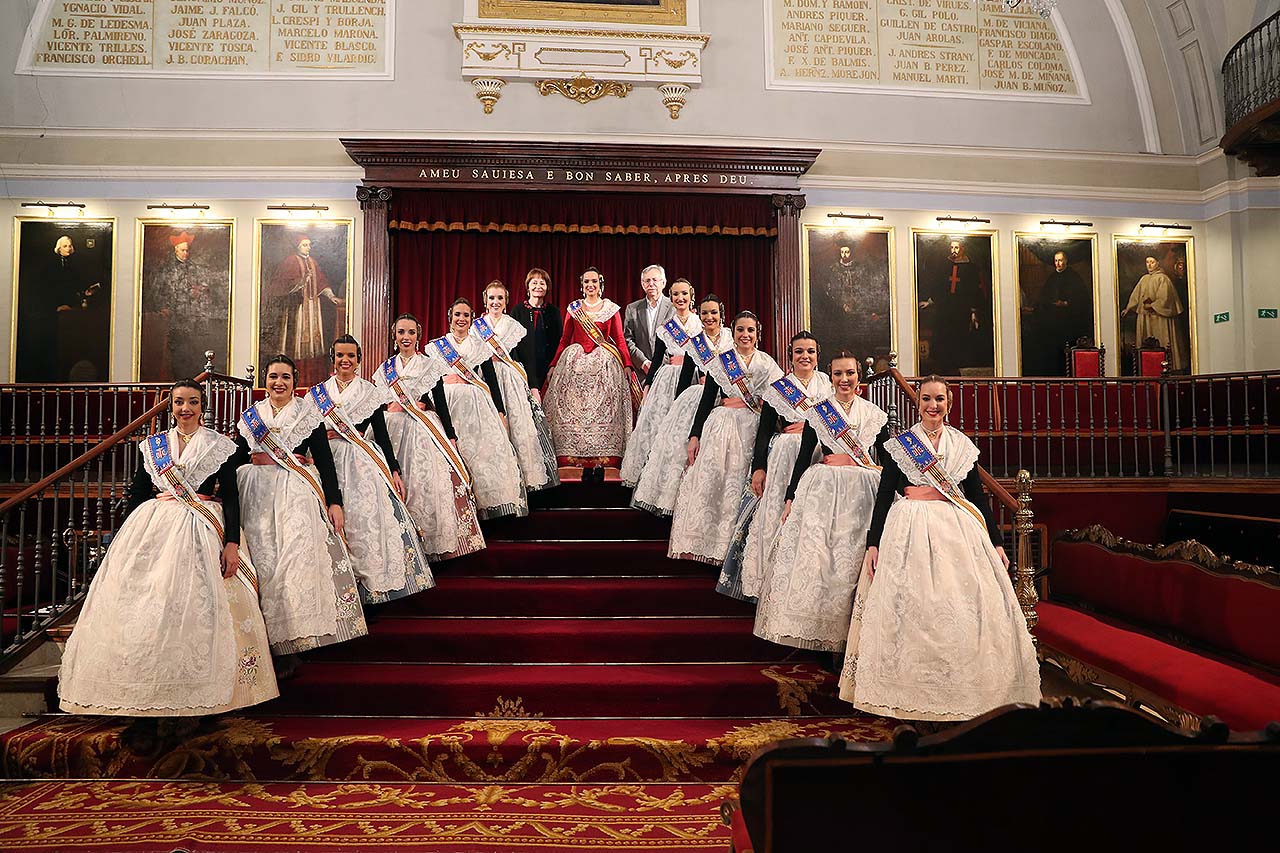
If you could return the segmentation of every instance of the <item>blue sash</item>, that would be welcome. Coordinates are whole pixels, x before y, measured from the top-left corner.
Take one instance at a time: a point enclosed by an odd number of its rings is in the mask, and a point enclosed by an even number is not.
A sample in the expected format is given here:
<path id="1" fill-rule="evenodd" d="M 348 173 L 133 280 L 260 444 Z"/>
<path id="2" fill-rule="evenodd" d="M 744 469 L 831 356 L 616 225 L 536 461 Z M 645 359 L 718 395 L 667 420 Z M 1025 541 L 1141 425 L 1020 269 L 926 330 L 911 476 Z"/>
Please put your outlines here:
<path id="1" fill-rule="evenodd" d="M 760 410 L 760 401 L 749 390 L 747 374 L 738 360 L 736 350 L 730 349 L 718 356 L 728 380 L 739 392 L 742 398 L 753 411 L 759 414 Z"/>
<path id="2" fill-rule="evenodd" d="M 483 316 L 473 320 L 473 329 L 490 347 L 501 361 L 514 369 L 520 374 L 527 384 L 528 380 L 527 374 L 523 366 L 512 358 L 497 336 L 495 331 Z"/>
<path id="3" fill-rule="evenodd" d="M 445 335 L 430 342 L 442 358 L 464 379 L 469 383 L 485 391 L 491 393 L 486 383 L 475 375 L 462 360 L 460 355 L 448 340 Z"/>
<path id="4" fill-rule="evenodd" d="M 363 451 L 375 463 L 392 493 L 393 499 L 400 500 L 395 493 L 393 476 L 386 461 L 367 441 L 339 410 L 337 404 L 330 396 L 324 383 L 319 383 L 310 389 L 309 394 L 321 413 L 334 428 L 339 435 Z"/>
<path id="5" fill-rule="evenodd" d="M 703 365 L 709 363 L 716 355 L 715 350 L 703 332 L 690 340 L 696 354 Z"/>
<path id="6" fill-rule="evenodd" d="M 895 439 L 908 454 L 910 460 L 918 469 L 946 498 L 976 521 L 985 533 L 987 528 L 985 519 L 980 509 L 965 497 L 959 488 L 941 467 L 938 459 L 931 448 L 909 429 L 898 434 Z"/>
<path id="7" fill-rule="evenodd" d="M 461 483 L 470 488 L 471 478 L 464 461 L 448 439 L 436 426 L 434 422 L 411 400 L 401 384 L 395 362 L 396 356 L 391 356 L 381 367 L 382 374 L 388 386 L 395 395 L 400 407 L 421 426 L 426 429 L 432 442 L 444 457 Z"/>
<path id="8" fill-rule="evenodd" d="M 806 411 L 810 406 L 806 393 L 786 376 L 781 377 L 770 385 L 795 409 L 800 412 Z"/>
<path id="9" fill-rule="evenodd" d="M 849 424 L 833 400 L 827 399 L 817 404 L 814 409 L 834 441 L 848 450 L 851 457 L 858 465 L 879 471 L 881 467 L 874 464 L 866 451 L 857 440 Z"/>
<path id="10" fill-rule="evenodd" d="M 679 321 L 674 317 L 663 323 L 663 328 L 668 334 L 676 345 L 681 348 L 685 347 L 690 339 L 688 335 Z"/>
<path id="11" fill-rule="evenodd" d="M 241 417 L 254 439 L 280 467 L 302 478 L 312 488 L 319 500 L 322 513 L 328 523 L 328 517 L 323 512 L 327 503 L 320 483 L 299 463 L 290 449 L 282 447 L 271 434 L 269 429 L 259 414 L 255 406 L 250 406 Z"/>

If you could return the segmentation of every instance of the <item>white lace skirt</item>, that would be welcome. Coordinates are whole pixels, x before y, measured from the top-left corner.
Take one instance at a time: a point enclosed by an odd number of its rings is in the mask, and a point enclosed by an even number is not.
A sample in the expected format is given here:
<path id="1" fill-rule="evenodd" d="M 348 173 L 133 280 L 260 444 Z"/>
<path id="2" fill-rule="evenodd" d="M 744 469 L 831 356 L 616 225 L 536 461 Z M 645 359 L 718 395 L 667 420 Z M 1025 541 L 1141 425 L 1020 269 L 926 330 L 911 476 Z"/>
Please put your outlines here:
<path id="1" fill-rule="evenodd" d="M 367 602 L 380 603 L 431 588 L 435 584 L 424 549 L 407 508 L 392 491 L 376 463 L 361 449 L 344 439 L 330 440 L 344 505 L 344 534 L 355 574 Z"/>
<path id="2" fill-rule="evenodd" d="M 483 549 L 485 542 L 478 524 L 473 497 L 470 491 L 453 470 L 424 427 L 409 413 L 387 411 L 385 415 L 388 430 L 406 488 L 406 504 L 419 532 L 428 560 L 436 561 L 454 558 Z M 440 436 L 444 435 L 443 427 L 433 411 L 425 415 L 434 422 Z"/>
<path id="3" fill-rule="evenodd" d="M 177 501 L 150 500 L 134 510 L 119 529 L 91 583 L 83 608 L 64 652 L 57 685 L 63 711 L 74 713 L 140 716 L 189 716 L 220 713 L 261 703 L 279 695 L 269 655 L 267 631 L 255 596 L 238 578 L 222 579 L 220 567 L 222 544 L 213 532 Z M 205 505 L 221 520 L 221 505 L 206 501 Z"/>
<path id="4" fill-rule="evenodd" d="M 748 483 L 752 451 L 759 415 L 746 408 L 729 408 L 721 406 L 713 411 L 705 423 L 698 456 L 681 481 L 674 511 L 668 555 L 672 559 L 689 559 L 718 565 L 725 560 L 734 528 L 734 522 L 743 492 Z"/>
<path id="5" fill-rule="evenodd" d="M 631 506 L 665 518 L 672 515 L 681 481 L 687 465 L 687 444 L 704 386 L 696 384 L 681 393 L 672 403 L 658 430 L 633 492 Z"/>
<path id="6" fill-rule="evenodd" d="M 674 401 L 682 365 L 666 364 L 659 368 L 641 406 L 635 425 L 627 442 L 620 472 L 622 484 L 627 487 L 634 487 L 639 481 L 643 468 L 662 426 L 664 420 Z"/>
<path id="7" fill-rule="evenodd" d="M 479 517 L 483 519 L 510 515 L 523 516 L 529 512 L 519 466 L 513 447 L 489 393 L 471 384 L 445 383 L 444 387 L 450 415 L 457 438 L 459 452 L 469 469 Z"/>
<path id="8" fill-rule="evenodd" d="M 1041 696 L 1036 653 L 1009 577 L 984 529 L 949 502 L 899 499 L 890 510 L 879 548 L 879 562 L 872 582 L 865 572 L 858 583 L 840 682 L 840 697 L 867 712 L 903 719 L 965 721 L 1008 703 L 1038 704 Z"/>
<path id="9" fill-rule="evenodd" d="M 788 520 L 781 526 L 774 555 L 760 578 L 754 634 L 772 642 L 797 648 L 838 652 L 845 647 L 854 595 L 865 553 L 865 544 L 879 481 L 878 473 L 861 467 L 814 464 L 802 476 Z"/>
<path id="10" fill-rule="evenodd" d="M 757 599 L 760 594 L 761 582 L 778 534 L 787 491 L 800 448 L 801 434 L 779 433 L 772 438 L 768 454 L 767 471 L 764 490 L 750 524 L 739 565 L 733 567 L 727 560 L 717 589 L 733 597 Z"/>
<path id="11" fill-rule="evenodd" d="M 514 449 L 524 485 L 527 491 L 541 490 L 559 484 L 554 448 L 546 424 L 539 407 L 533 400 L 527 383 L 522 375 L 504 362 L 495 362 L 495 368 L 506 411 L 511 443 Z"/>
<path id="12" fill-rule="evenodd" d="M 238 468 L 243 537 L 258 571 L 262 611 L 274 655 L 290 654 L 337 643 L 368 633 L 348 550 L 326 521 L 320 498 L 302 478 L 274 464 L 269 466 L 250 464 Z M 306 467 L 318 484 L 320 475 L 312 465 Z"/>
<path id="13" fill-rule="evenodd" d="M 629 386 L 624 369 L 606 349 L 598 346 L 586 354 L 580 344 L 570 344 L 562 353 L 549 378 L 544 399 L 544 407 L 559 463 L 572 466 L 581 465 L 588 467 L 619 464 L 631 432 L 632 410 Z"/>

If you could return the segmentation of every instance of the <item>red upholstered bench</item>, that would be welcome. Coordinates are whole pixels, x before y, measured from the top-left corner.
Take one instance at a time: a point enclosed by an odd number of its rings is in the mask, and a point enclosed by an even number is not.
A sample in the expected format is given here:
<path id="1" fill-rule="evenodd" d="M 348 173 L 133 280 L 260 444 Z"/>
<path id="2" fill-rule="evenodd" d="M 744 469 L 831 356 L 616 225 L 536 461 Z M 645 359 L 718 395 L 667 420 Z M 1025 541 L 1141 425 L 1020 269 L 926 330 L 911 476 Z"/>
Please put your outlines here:
<path id="1" fill-rule="evenodd" d="M 1222 559 L 1194 541 L 1160 548 L 1128 542 L 1097 526 L 1081 531 L 1069 531 L 1053 543 L 1049 599 L 1038 606 L 1039 620 L 1036 632 L 1043 658 L 1060 666 L 1071 679 L 1100 686 L 1181 725 L 1196 727 L 1199 715 L 1217 715 L 1235 730 L 1256 730 L 1280 718 L 1280 575 Z"/>

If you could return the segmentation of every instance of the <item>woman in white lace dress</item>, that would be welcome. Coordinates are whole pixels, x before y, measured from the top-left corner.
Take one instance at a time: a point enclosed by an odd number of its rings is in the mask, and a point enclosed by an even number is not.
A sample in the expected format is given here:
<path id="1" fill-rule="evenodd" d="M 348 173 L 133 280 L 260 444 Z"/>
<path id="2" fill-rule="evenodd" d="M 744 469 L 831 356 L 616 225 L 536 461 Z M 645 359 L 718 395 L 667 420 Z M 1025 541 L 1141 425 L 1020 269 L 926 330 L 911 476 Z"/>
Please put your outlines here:
<path id="1" fill-rule="evenodd" d="M 442 379 L 448 370 L 443 363 L 418 352 L 422 326 L 412 314 L 401 314 L 391 328 L 396 353 L 376 370 L 373 383 L 389 391 L 390 399 L 385 416 L 390 440 L 400 467 L 409 511 L 418 529 L 428 560 L 442 561 L 478 551 L 485 547 L 470 486 L 470 474 L 458 450 Z"/>
<path id="2" fill-rule="evenodd" d="M 632 428 L 634 371 L 624 339 L 620 306 L 603 296 L 604 278 L 596 268 L 590 266 L 580 277 L 582 298 L 568 305 L 559 344 L 551 365 L 543 397 L 547 420 L 554 441 L 559 465 L 583 468 L 582 481 L 603 482 L 605 468 L 619 466 Z"/>
<path id="3" fill-rule="evenodd" d="M 269 662 L 267 630 L 258 603 L 256 575 L 240 545 L 241 530 L 234 441 L 201 425 L 205 393 L 197 383 L 185 379 L 172 385 L 170 403 L 175 427 L 152 436 L 140 446 L 143 461 L 133 478 L 126 515 L 93 579 L 62 659 L 58 685 L 61 709 L 70 713 L 187 718 L 167 725 L 178 736 L 193 730 L 200 716 L 247 707 L 279 696 L 275 677 Z M 132 747 L 144 735 L 154 743 L 157 723 L 131 725 L 125 740 Z"/>
<path id="4" fill-rule="evenodd" d="M 693 302 L 693 287 L 687 279 L 679 278 L 671 286 L 669 296 L 674 308 L 674 316 L 657 329 L 655 348 L 649 371 L 644 380 L 645 394 L 634 428 L 628 440 L 620 471 L 620 478 L 624 487 L 635 487 L 667 413 L 680 390 L 680 380 L 685 359 L 685 347 L 689 340 L 703 330 Z"/>
<path id="5" fill-rule="evenodd" d="M 349 640 L 368 633 L 349 554 L 342 538 L 345 522 L 342 497 L 322 415 L 310 396 L 299 398 L 294 395 L 296 367 L 288 356 L 278 355 L 270 359 L 262 372 L 268 397 L 245 411 L 238 422 L 238 477 L 245 541 L 260 576 L 261 604 L 279 677 L 287 677 L 295 672 L 299 652 Z"/>
<path id="6" fill-rule="evenodd" d="M 447 369 L 442 381 L 449 411 L 457 437 L 457 447 L 470 472 L 472 489 L 480 519 L 528 515 L 528 506 L 519 464 L 508 433 L 504 398 L 490 355 L 492 349 L 471 329 L 474 311 L 469 299 L 457 298 L 449 308 L 449 332 L 424 346 L 424 352 Z"/>
<path id="7" fill-rule="evenodd" d="M 725 312 L 724 303 L 714 294 L 709 294 L 699 302 L 699 318 L 703 332 L 691 337 L 684 347 L 685 356 L 675 391 L 676 395 L 656 433 L 634 489 L 631 506 L 668 518 L 673 512 L 682 476 L 687 466 L 687 439 L 694 421 L 703 390 L 702 384 L 705 368 L 715 357 L 733 346 L 732 332 L 722 325 Z"/>
<path id="8" fill-rule="evenodd" d="M 765 388 L 761 395 L 763 400 L 752 460 L 751 493 L 744 496 L 734 527 L 734 535 L 717 584 L 717 591 L 736 599 L 754 601 L 759 594 L 760 584 L 781 523 L 788 485 L 800 451 L 806 411 L 833 393 L 831 381 L 825 373 L 818 371 L 819 345 L 811 332 L 803 330 L 794 335 L 787 346 L 792 371 Z"/>
<path id="9" fill-rule="evenodd" d="M 668 554 L 671 559 L 688 559 L 719 565 L 725 560 L 733 532 L 733 524 L 747 486 L 764 388 L 784 375 L 772 357 L 756 348 L 760 333 L 759 319 L 750 311 L 740 312 L 733 320 L 734 346 L 708 363 L 708 376 L 686 447 L 689 466 L 681 481 L 674 511 Z"/>
<path id="10" fill-rule="evenodd" d="M 977 469 L 978 449 L 965 435 L 944 423 L 951 397 L 944 379 L 930 376 L 919 385 L 918 406 L 921 419 L 913 428 L 883 442 L 878 455 L 883 468 L 867 543 L 865 566 L 858 583 L 840 682 L 840 696 L 861 710 L 902 719 L 946 721 L 967 720 L 1008 703 L 1037 704 L 1041 697 L 1036 653 L 1008 573 L 1009 562 Z"/>
<path id="11" fill-rule="evenodd" d="M 434 587 L 434 580 L 415 525 L 404 499 L 405 491 L 398 462 L 388 434 L 383 409 L 391 397 L 386 387 L 379 387 L 355 374 L 362 357 L 360 345 L 351 335 L 341 335 L 329 349 L 334 375 L 310 391 L 311 398 L 325 416 L 325 425 L 344 501 L 344 535 L 364 600 L 375 605 Z"/>
<path id="12" fill-rule="evenodd" d="M 527 330 L 521 323 L 506 314 L 509 292 L 503 282 L 494 280 L 486 286 L 483 296 L 486 313 L 472 322 L 472 335 L 478 337 L 488 349 L 503 400 L 510 436 L 526 491 L 535 491 L 559 485 L 556 456 L 541 404 L 532 395 L 524 366 L 511 353 L 525 338 Z"/>
<path id="13" fill-rule="evenodd" d="M 805 425 L 796 463 L 785 489 L 783 519 L 775 553 L 761 577 L 755 625 L 755 635 L 782 645 L 837 653 L 845 647 L 853 598 L 863 560 L 880 471 L 869 455 L 879 442 L 887 438 L 887 415 L 872 403 L 858 396 L 858 361 L 843 350 L 832 359 L 831 376 L 835 393 L 805 410 Z M 813 451 L 819 451 L 821 464 L 813 463 Z"/>

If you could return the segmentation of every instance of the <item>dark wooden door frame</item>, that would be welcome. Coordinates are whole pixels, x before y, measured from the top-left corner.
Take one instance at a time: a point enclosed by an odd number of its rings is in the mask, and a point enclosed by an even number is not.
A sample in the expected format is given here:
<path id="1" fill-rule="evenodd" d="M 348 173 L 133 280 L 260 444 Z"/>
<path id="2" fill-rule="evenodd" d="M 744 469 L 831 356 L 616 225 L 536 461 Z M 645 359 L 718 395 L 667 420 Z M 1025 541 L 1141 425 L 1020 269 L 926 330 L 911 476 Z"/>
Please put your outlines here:
<path id="1" fill-rule="evenodd" d="M 778 229 L 773 274 L 774 316 L 772 339 L 775 354 L 803 318 L 803 288 L 801 280 L 800 217 L 806 201 L 798 182 L 815 161 L 821 149 L 697 146 L 629 145 L 539 142 L 526 143 L 395 139 L 341 139 L 350 158 L 365 171 L 356 195 L 363 213 L 362 316 L 361 340 L 366 353 L 388 353 L 392 305 L 391 246 L 388 224 L 388 202 L 397 189 L 568 191 L 619 193 L 654 192 L 696 195 L 709 193 L 770 195 Z M 366 370 L 377 366 L 372 358 Z"/>

